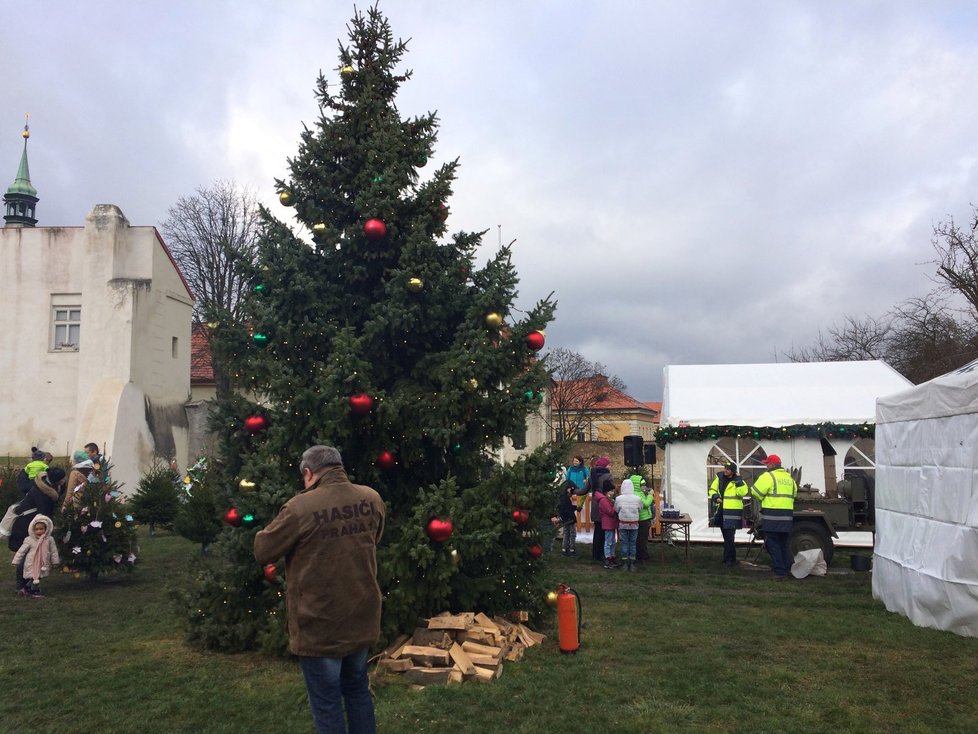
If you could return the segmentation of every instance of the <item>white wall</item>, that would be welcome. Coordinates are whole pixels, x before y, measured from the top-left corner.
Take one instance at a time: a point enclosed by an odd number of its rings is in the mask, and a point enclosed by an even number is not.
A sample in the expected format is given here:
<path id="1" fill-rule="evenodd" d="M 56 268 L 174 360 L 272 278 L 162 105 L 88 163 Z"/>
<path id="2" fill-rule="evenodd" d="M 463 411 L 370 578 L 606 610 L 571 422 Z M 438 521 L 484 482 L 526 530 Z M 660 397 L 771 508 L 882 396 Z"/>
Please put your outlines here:
<path id="1" fill-rule="evenodd" d="M 34 444 L 61 457 L 92 440 L 104 447 L 115 465 L 114 476 L 131 491 L 159 448 L 151 436 L 147 415 L 153 416 L 158 433 L 183 466 L 186 462 L 186 431 L 182 408 L 189 395 L 190 298 L 154 227 L 132 227 L 115 205 L 99 205 L 87 216 L 85 228 L 0 228 L 0 307 L 7 316 L 8 339 L 0 354 L 0 402 L 4 407 L 4 419 L 0 424 L 0 453 L 24 456 Z M 50 345 L 52 294 L 77 294 L 81 310 L 81 337 L 78 351 L 56 351 Z M 177 355 L 173 356 L 172 339 L 177 338 Z"/>

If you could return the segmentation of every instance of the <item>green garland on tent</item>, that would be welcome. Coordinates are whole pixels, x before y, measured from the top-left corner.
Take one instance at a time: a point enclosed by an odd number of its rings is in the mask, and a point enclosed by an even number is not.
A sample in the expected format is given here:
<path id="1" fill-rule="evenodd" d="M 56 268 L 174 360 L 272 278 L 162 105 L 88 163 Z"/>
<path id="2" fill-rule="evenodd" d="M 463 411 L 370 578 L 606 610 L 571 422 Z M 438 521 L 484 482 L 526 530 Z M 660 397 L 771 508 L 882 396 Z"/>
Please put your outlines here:
<path id="1" fill-rule="evenodd" d="M 769 440 L 803 438 L 823 438 L 875 437 L 875 424 L 868 423 L 856 424 L 840 424 L 827 422 L 816 424 L 798 424 L 781 427 L 765 427 L 728 425 L 661 427 L 656 431 L 655 442 L 661 449 L 670 443 L 685 441 L 694 441 L 717 440 L 721 438 L 746 438 L 758 440 Z"/>

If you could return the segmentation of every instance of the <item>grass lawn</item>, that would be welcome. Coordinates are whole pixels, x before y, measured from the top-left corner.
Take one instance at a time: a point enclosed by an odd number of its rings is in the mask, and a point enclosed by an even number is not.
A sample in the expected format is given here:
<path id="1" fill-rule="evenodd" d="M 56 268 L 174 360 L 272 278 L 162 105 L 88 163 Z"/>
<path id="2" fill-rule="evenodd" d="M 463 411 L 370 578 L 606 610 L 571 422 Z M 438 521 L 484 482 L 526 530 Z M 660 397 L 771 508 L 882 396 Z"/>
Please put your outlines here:
<path id="1" fill-rule="evenodd" d="M 848 553 L 839 550 L 827 577 L 774 584 L 763 570 L 744 565 L 728 571 L 719 564 L 720 547 L 696 546 L 688 567 L 675 548 L 668 548 L 663 562 L 653 547 L 653 564 L 639 572 L 607 571 L 589 562 L 590 546 L 580 546 L 577 560 L 552 555 L 547 575 L 571 585 L 581 596 L 584 626 L 579 654 L 560 655 L 552 627 L 544 645 L 529 650 L 521 663 L 507 663 L 501 678 L 488 686 L 475 683 L 416 691 L 400 677 L 378 677 L 374 682 L 381 733 L 654 732 L 978 732 L 978 640 L 915 627 L 871 598 L 870 575 L 850 572 Z M 59 574 L 45 581 L 46 599 L 15 598 L 11 566 L 0 602 L 0 729 L 4 732 L 195 732 L 312 732 L 301 674 L 293 661 L 202 652 L 187 647 L 164 590 L 178 582 L 197 548 L 179 537 L 160 533 L 149 539 L 143 532 L 141 564 L 131 577 L 95 585 Z"/>

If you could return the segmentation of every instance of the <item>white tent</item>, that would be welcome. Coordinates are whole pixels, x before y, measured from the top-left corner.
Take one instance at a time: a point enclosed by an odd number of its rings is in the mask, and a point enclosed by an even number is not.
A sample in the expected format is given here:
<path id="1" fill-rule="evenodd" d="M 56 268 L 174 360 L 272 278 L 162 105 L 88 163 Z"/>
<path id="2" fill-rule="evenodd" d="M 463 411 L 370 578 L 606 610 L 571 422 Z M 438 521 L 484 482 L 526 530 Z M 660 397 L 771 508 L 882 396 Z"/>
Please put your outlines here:
<path id="1" fill-rule="evenodd" d="M 888 610 L 905 614 L 915 625 L 946 630 L 968 636 L 978 636 L 978 425 L 978 359 L 956 371 L 904 391 L 878 399 L 877 405 L 877 483 L 876 506 L 877 533 L 872 584 L 874 598 L 882 600 Z"/>
<path id="2" fill-rule="evenodd" d="M 797 431 L 798 426 L 816 427 L 831 424 L 849 426 L 874 423 L 876 398 L 909 387 L 910 383 L 882 361 L 708 365 L 669 365 L 664 368 L 664 392 L 660 432 L 718 426 L 722 429 L 700 439 L 667 442 L 662 481 L 666 500 L 692 517 L 691 536 L 694 540 L 721 540 L 720 530 L 708 526 L 707 484 L 710 468 L 717 469 L 728 460 L 741 466 L 763 468 L 757 459 L 776 452 L 785 466 L 802 468 L 801 482 L 824 489 L 826 474 L 822 437 L 801 436 Z M 859 439 L 850 429 L 823 439 L 843 458 L 859 451 Z M 743 432 L 743 439 L 723 438 L 725 427 L 754 427 L 761 429 L 755 441 L 752 432 Z M 872 542 L 866 533 L 849 533 L 852 542 Z M 841 461 L 835 468 L 833 480 L 842 479 L 844 467 Z M 871 451 L 862 465 L 872 468 Z M 746 542 L 750 537 L 742 530 L 737 539 Z M 774 431 L 769 429 L 785 429 L 783 438 Z"/>

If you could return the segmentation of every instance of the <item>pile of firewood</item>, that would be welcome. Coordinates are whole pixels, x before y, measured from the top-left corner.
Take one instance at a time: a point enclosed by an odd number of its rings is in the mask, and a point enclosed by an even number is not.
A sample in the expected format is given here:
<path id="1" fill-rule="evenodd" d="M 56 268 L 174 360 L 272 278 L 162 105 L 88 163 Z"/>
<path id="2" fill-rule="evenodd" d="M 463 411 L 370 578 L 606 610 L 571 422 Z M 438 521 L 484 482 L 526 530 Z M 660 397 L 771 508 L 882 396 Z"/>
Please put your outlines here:
<path id="1" fill-rule="evenodd" d="M 542 642 L 546 637 L 531 630 L 521 623 L 514 623 L 500 617 L 491 618 L 481 613 L 450 614 L 445 612 L 426 621 L 428 626 L 416 628 L 412 636 L 403 635 L 379 655 L 378 669 L 402 673 L 421 686 L 474 679 L 483 682 L 490 682 L 502 675 L 503 661 L 520 661 L 525 649 Z"/>

